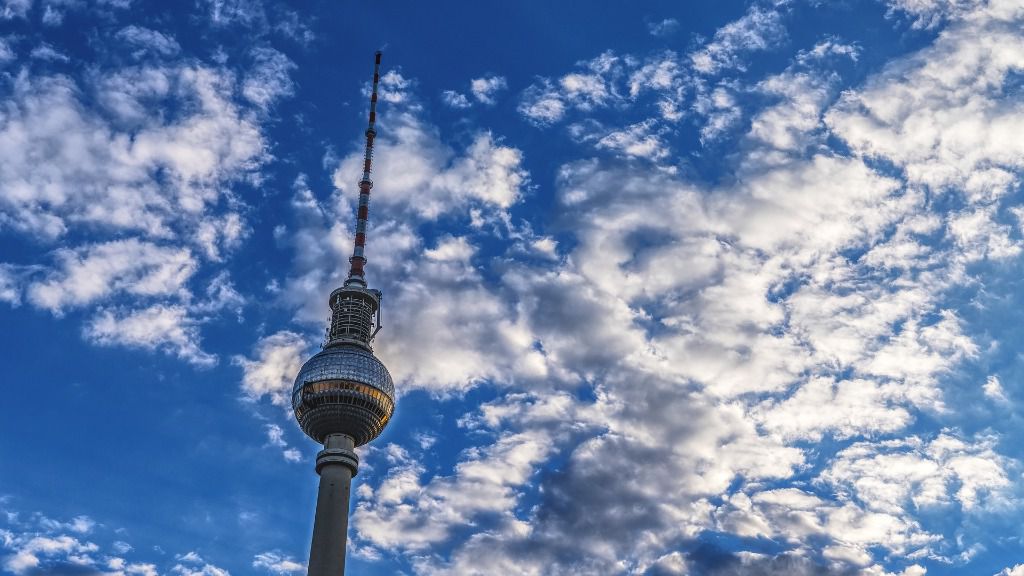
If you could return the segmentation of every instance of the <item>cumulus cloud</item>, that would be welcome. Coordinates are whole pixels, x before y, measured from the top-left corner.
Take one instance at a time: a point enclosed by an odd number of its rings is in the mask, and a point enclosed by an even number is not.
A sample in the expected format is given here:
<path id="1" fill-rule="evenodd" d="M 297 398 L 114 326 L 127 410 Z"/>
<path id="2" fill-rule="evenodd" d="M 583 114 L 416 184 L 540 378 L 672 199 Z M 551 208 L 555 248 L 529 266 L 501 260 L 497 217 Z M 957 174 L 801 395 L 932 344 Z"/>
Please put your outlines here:
<path id="1" fill-rule="evenodd" d="M 299 369 L 304 361 L 310 347 L 308 342 L 298 334 L 288 331 L 282 331 L 261 339 L 255 347 L 253 359 L 237 356 L 233 357 L 233 363 L 241 367 L 243 371 L 242 386 L 243 392 L 251 399 L 258 400 L 267 395 L 273 404 L 284 407 L 290 406 L 291 389 Z M 274 426 L 277 432 L 281 433 L 280 427 Z M 280 433 L 276 437 L 280 441 Z"/>
<path id="2" fill-rule="evenodd" d="M 15 540 L 12 546 L 7 546 L 15 549 L 14 554 L 4 560 L 5 568 L 15 574 L 25 574 L 39 567 L 50 558 L 57 556 L 67 557 L 74 563 L 84 563 L 85 555 L 97 551 L 99 547 L 89 542 L 83 542 L 71 536 L 62 535 L 57 537 L 35 536 L 21 541 Z M 74 561 L 80 558 L 79 562 Z"/>
<path id="3" fill-rule="evenodd" d="M 266 552 L 255 555 L 252 564 L 253 568 L 262 568 L 274 574 L 288 574 L 305 571 L 307 566 L 295 561 L 292 557 L 284 555 L 278 552 Z"/>
<path id="4" fill-rule="evenodd" d="M 0 295 L 13 305 L 23 301 L 61 316 L 67 310 L 103 307 L 91 315 L 82 333 L 94 343 L 164 351 L 201 366 L 213 364 L 215 357 L 201 349 L 199 326 L 210 317 L 229 309 L 240 316 L 245 300 L 223 272 L 206 281 L 206 294 L 196 291 L 196 276 L 206 261 L 219 262 L 237 248 L 250 230 L 242 217 L 244 209 L 231 187 L 258 181 L 260 167 L 267 157 L 260 122 L 263 107 L 289 90 L 290 84 L 272 81 L 269 70 L 282 63 L 278 55 L 256 51 L 249 78 L 260 77 L 263 92 L 257 97 L 232 71 L 188 62 L 150 62 L 95 70 L 80 77 L 23 72 L 3 82 L 4 108 L 0 121 L 0 188 L 0 230 L 34 239 L 45 248 L 60 242 L 62 246 L 31 264 L 0 263 Z M 173 37 L 134 24 L 120 29 L 114 36 L 139 60 L 171 60 L 181 51 Z"/>
<path id="5" fill-rule="evenodd" d="M 44 42 L 32 49 L 30 53 L 30 57 L 36 60 L 47 62 L 57 62 L 66 63 L 70 61 L 70 57 L 60 51 L 53 46 Z"/>
<path id="6" fill-rule="evenodd" d="M 116 125 L 80 104 L 77 84 L 66 76 L 34 77 L 22 75 L 15 79 L 0 130 L 0 147 L 4 152 L 0 167 L 0 179 L 8 192 L 0 200 L 0 226 L 51 240 L 63 236 L 70 226 L 86 226 L 158 237 L 189 234 L 204 218 L 204 211 L 219 203 L 222 185 L 251 174 L 263 159 L 263 141 L 258 127 L 222 95 L 230 80 L 211 69 L 185 67 L 132 69 L 103 78 L 98 96 L 119 119 L 136 125 L 131 138 Z M 185 116 L 170 122 L 141 112 L 158 100 L 177 99 L 189 104 Z M 42 167 L 31 160 L 43 153 L 53 160 Z"/>
<path id="7" fill-rule="evenodd" d="M 6 553 L 0 560 L 0 567 L 7 573 L 19 575 L 80 573 L 140 576 L 155 576 L 159 573 L 153 563 L 128 561 L 120 556 L 132 550 L 126 542 L 116 541 L 110 546 L 110 553 L 101 546 L 84 538 L 88 536 L 98 537 L 105 526 L 86 516 L 77 516 L 68 521 L 55 520 L 38 513 L 27 515 L 25 520 L 18 520 L 21 514 L 9 511 L 7 520 L 11 529 L 0 529 L 0 550 Z"/>
<path id="8" fill-rule="evenodd" d="M 999 220 L 1021 167 L 1001 144 L 1018 111 L 999 89 L 1018 69 L 1010 38 L 990 43 L 1010 28 L 995 16 L 949 29 L 932 46 L 889 67 L 836 99 L 835 76 L 816 67 L 829 57 L 855 58 L 857 48 L 831 41 L 819 43 L 785 69 L 749 87 L 770 102 L 753 112 L 729 181 L 710 185 L 666 169 L 640 175 L 620 158 L 580 160 L 560 166 L 556 183 L 557 221 L 574 235 L 564 261 L 542 265 L 504 262 L 487 294 L 498 318 L 513 319 L 519 345 L 494 348 L 507 355 L 535 351 L 544 384 L 493 352 L 482 378 L 530 391 L 482 406 L 462 422 L 469 429 L 491 435 L 447 470 L 428 469 L 419 454 L 388 448 L 389 472 L 362 492 L 353 522 L 360 545 L 409 554 L 423 574 L 679 571 L 702 565 L 700 556 L 671 553 L 709 530 L 784 542 L 791 554 L 732 553 L 720 573 L 759 569 L 798 573 L 889 573 L 880 563 L 903 557 L 902 574 L 923 574 L 915 558 L 931 557 L 957 563 L 968 545 L 949 540 L 951 531 L 972 529 L 930 523 L 927 511 L 953 508 L 969 516 L 1016 504 L 1010 487 L 1016 464 L 998 452 L 997 438 L 948 430 L 930 435 L 908 433 L 923 415 L 943 419 L 951 374 L 981 353 L 949 293 L 973 283 L 964 263 L 1017 257 L 1012 227 Z M 628 69 L 638 72 L 635 94 L 671 89 L 679 74 L 658 57 L 637 65 L 604 55 L 579 71 L 534 83 L 521 100 L 520 112 L 540 125 L 611 106 L 631 94 Z M 692 55 L 695 71 L 710 75 L 741 67 L 743 53 L 771 48 L 785 37 L 779 14 L 756 8 Z M 476 258 L 470 239 L 452 235 L 434 243 L 410 241 L 404 274 L 416 278 L 438 262 L 448 262 L 447 276 L 475 277 L 465 266 Z M 478 325 L 446 307 L 430 326 L 458 319 L 459 367 L 434 364 L 423 372 L 457 373 L 481 342 L 501 342 L 502 323 Z M 445 283 L 433 281 L 431 303 L 402 309 L 403 329 L 380 344 L 381 355 L 407 367 L 428 337 L 406 327 L 419 308 L 445 301 Z M 569 127 L 579 143 L 600 142 L 595 127 L 624 135 L 605 144 L 622 143 L 635 124 L 610 128 L 590 118 Z M 538 478 L 537 503 L 527 510 L 518 506 L 528 477 L 558 453 L 558 470 Z M 551 390 L 573 381 L 590 383 L 593 400 L 562 396 Z M 928 202 L 923 188 L 955 196 L 951 212 Z M 731 109 L 726 93 L 707 92 L 707 111 Z M 824 439 L 846 441 L 842 450 L 821 454 L 806 447 Z M 495 483 L 472 471 L 482 461 L 507 473 Z M 449 526 L 470 523 L 481 526 L 468 537 L 457 536 Z M 421 553 L 442 542 L 455 547 L 438 558 Z M 903 141 L 918 124 L 926 129 L 919 142 Z M 902 168 L 897 173 L 877 167 L 879 158 Z M 995 397 L 994 384 L 975 393 Z M 422 376 L 406 379 L 407 385 L 424 385 Z M 957 121 L 946 110 L 961 106 Z M 833 148 L 830 137 L 850 144 Z"/>
<path id="9" fill-rule="evenodd" d="M 470 207 L 504 210 L 520 199 L 528 182 L 528 176 L 522 167 L 523 155 L 520 150 L 504 144 L 488 131 L 476 134 L 463 153 L 458 153 L 440 140 L 435 128 L 422 122 L 413 111 L 397 110 L 384 120 L 375 147 L 376 159 L 374 165 L 376 177 L 388 180 L 388 193 L 373 197 L 374 206 L 380 206 L 383 213 L 393 214 L 397 211 L 412 211 L 422 218 L 435 219 L 449 210 L 464 210 Z M 362 155 L 354 153 L 345 157 L 334 173 L 334 184 L 339 190 L 352 190 L 361 173 Z"/>
<path id="10" fill-rule="evenodd" d="M 187 248 L 167 247 L 132 239 L 80 247 L 76 249 L 59 249 L 54 256 L 60 264 L 48 274 L 48 278 L 34 282 L 27 287 L 27 299 L 36 306 L 58 313 L 70 307 L 87 305 L 115 293 L 124 292 L 139 296 L 166 296 L 180 293 L 197 268 L 197 262 Z"/>
<path id="11" fill-rule="evenodd" d="M 0 38 L 0 65 L 3 65 L 12 61 L 16 58 L 16 54 L 11 46 L 10 41 L 6 38 Z"/>
<path id="12" fill-rule="evenodd" d="M 734 128 L 742 117 L 742 110 L 738 105 L 734 95 L 726 86 L 719 86 L 708 92 L 703 92 L 697 95 L 693 107 L 696 112 L 705 117 L 706 121 L 700 132 L 701 143 L 706 145 L 715 141 Z"/>
<path id="13" fill-rule="evenodd" d="M 694 69 L 703 74 L 716 74 L 726 69 L 743 67 L 742 56 L 750 52 L 769 50 L 776 47 L 787 38 L 787 34 L 782 22 L 782 16 L 778 11 L 753 5 L 743 17 L 727 24 L 716 31 L 711 41 L 690 55 Z"/>
<path id="14" fill-rule="evenodd" d="M 387 450 L 395 455 L 387 476 L 373 492 L 363 497 L 353 514 L 359 538 L 376 546 L 390 549 L 397 548 L 415 551 L 427 549 L 430 545 L 446 540 L 453 528 L 470 523 L 479 515 L 487 513 L 510 513 L 516 502 L 516 487 L 526 482 L 537 464 L 542 461 L 550 449 L 549 439 L 535 434 L 508 434 L 484 450 L 473 451 L 457 465 L 455 477 L 434 477 L 426 487 L 419 480 L 425 471 L 399 447 L 393 445 Z"/>
<path id="15" fill-rule="evenodd" d="M 250 52 L 254 63 L 249 69 L 247 76 L 242 85 L 242 94 L 250 101 L 263 109 L 268 109 L 277 99 L 294 94 L 294 84 L 290 77 L 290 71 L 297 67 L 285 54 L 270 47 L 257 47 Z"/>
<path id="16" fill-rule="evenodd" d="M 984 6 L 985 2 L 981 0 L 887 0 L 890 16 L 901 14 L 905 15 L 912 19 L 912 27 L 929 29 L 934 28 L 947 19 L 962 17 Z"/>
<path id="17" fill-rule="evenodd" d="M 16 18 L 25 18 L 32 5 L 32 0 L 7 0 L 0 11 L 0 17 L 8 20 Z"/>
<path id="18" fill-rule="evenodd" d="M 653 129 L 653 124 L 649 121 L 632 125 L 623 130 L 613 131 L 599 139 L 596 144 L 596 148 L 617 151 L 626 156 L 658 160 L 667 157 L 669 152 L 667 145 Z"/>
<path id="19" fill-rule="evenodd" d="M 230 572 L 220 567 L 208 562 L 195 551 L 191 551 L 185 554 L 179 554 L 174 558 L 179 562 L 170 569 L 170 573 L 182 576 L 230 576 Z"/>
<path id="20" fill-rule="evenodd" d="M 950 26 L 933 45 L 897 65 L 891 65 L 860 91 L 846 93 L 838 105 L 825 116 L 829 126 L 860 154 L 885 158 L 903 169 L 909 184 L 928 187 L 937 191 L 955 188 L 967 192 L 972 200 L 987 203 L 1006 194 L 1015 181 L 1022 164 L 1021 143 L 1015 136 L 1021 121 L 1019 106 L 1000 97 L 1003 86 L 1024 68 L 1023 41 L 1016 33 L 1016 21 L 994 10 L 992 17 L 980 17 Z"/>
<path id="21" fill-rule="evenodd" d="M 164 350 L 198 366 L 213 366 L 217 360 L 216 356 L 201 350 L 198 321 L 189 315 L 185 307 L 178 305 L 155 305 L 141 309 L 101 309 L 86 325 L 83 332 L 86 339 L 100 345 L 117 345 L 148 350 Z"/>
<path id="22" fill-rule="evenodd" d="M 570 109 L 589 111 L 624 101 L 619 84 L 626 71 L 625 64 L 621 58 L 609 51 L 583 64 L 580 69 L 564 75 L 556 81 L 544 78 L 533 84 L 523 92 L 518 111 L 530 122 L 541 127 L 550 125 L 561 120 Z"/>
<path id="23" fill-rule="evenodd" d="M 465 109 L 470 107 L 473 105 L 464 94 L 450 90 L 445 90 L 442 94 L 442 101 L 448 106 L 457 109 Z"/>
<path id="24" fill-rule="evenodd" d="M 167 57 L 177 55 L 180 50 L 180 45 L 173 37 L 151 29 L 135 25 L 130 25 L 117 32 L 116 37 L 134 49 L 133 57 L 140 58 L 147 54 Z"/>
<path id="25" fill-rule="evenodd" d="M 6 264 L 0 264 L 0 301 L 6 302 L 14 306 L 18 306 L 22 299 L 20 286 L 23 282 L 19 277 L 18 269 L 12 265 Z"/>
<path id="26" fill-rule="evenodd" d="M 471 80 L 470 85 L 470 90 L 474 97 L 483 104 L 492 105 L 496 103 L 495 97 L 497 93 L 507 89 L 507 82 L 505 78 L 501 76 L 486 76 Z"/>
<path id="27" fill-rule="evenodd" d="M 402 553 L 420 574 L 667 573 L 923 574 L 922 558 L 963 563 L 980 517 L 1017 504 L 1012 486 L 1018 464 L 1000 453 L 998 436 L 949 428 L 926 433 L 914 425 L 951 419 L 960 369 L 987 353 L 971 334 L 970 310 L 960 297 L 980 284 L 971 265 L 1019 258 L 1019 234 L 1010 215 L 1021 165 L 999 122 L 1013 126 L 1019 111 L 1004 89 L 1019 70 L 1005 16 L 958 22 L 927 46 L 841 94 L 828 62 L 857 58 L 859 47 L 828 38 L 797 54 L 787 68 L 746 84 L 709 78 L 742 70 L 747 53 L 771 49 L 786 38 L 781 13 L 757 6 L 689 55 L 662 53 L 643 58 L 605 53 L 553 78 L 539 79 L 523 93 L 518 111 L 541 126 L 579 114 L 567 127 L 584 157 L 558 166 L 550 210 L 565 239 L 529 235 L 510 218 L 530 185 L 520 152 L 488 132 L 473 134 L 459 147 L 423 118 L 409 79 L 397 77 L 382 122 L 375 176 L 388 190 L 374 195 L 369 247 L 371 284 L 384 290 L 385 327 L 375 352 L 390 366 L 400 390 L 426 389 L 450 401 L 477 385 L 500 388 L 500 398 L 472 408 L 459 422 L 469 445 L 449 466 L 430 459 L 431 442 L 368 450 L 366 462 L 387 461 L 386 471 L 362 481 L 353 518 L 353 543 L 364 556 Z M 351 241 L 352 193 L 317 196 L 302 179 L 293 190 L 292 217 L 279 236 L 296 257 L 280 293 L 302 324 L 322 328 L 328 315 L 322 296 L 340 282 Z M 740 145 L 724 162 L 730 177 L 709 183 L 672 165 L 671 126 L 686 114 L 695 116 L 706 143 L 732 135 Z M 251 395 L 282 404 L 304 350 L 286 340 L 240 361 Z M 710 532 L 737 535 L 737 547 L 771 538 L 784 552 L 701 548 Z M 339 161 L 334 185 L 349 190 L 358 176 L 361 155 L 355 150 Z M 631 109 L 614 122 L 598 113 L 651 95 L 658 113 Z M 1006 396 L 999 383 L 971 381 L 969 393 L 994 400 Z M 763 98 L 760 106 L 740 109 L 740 94 Z M 528 258 L 530 244 L 555 258 Z M 638 157 L 653 164 L 653 170 L 636 171 Z M 463 223 L 437 231 L 437 221 Z M 944 524 L 932 514 L 953 511 Z"/>

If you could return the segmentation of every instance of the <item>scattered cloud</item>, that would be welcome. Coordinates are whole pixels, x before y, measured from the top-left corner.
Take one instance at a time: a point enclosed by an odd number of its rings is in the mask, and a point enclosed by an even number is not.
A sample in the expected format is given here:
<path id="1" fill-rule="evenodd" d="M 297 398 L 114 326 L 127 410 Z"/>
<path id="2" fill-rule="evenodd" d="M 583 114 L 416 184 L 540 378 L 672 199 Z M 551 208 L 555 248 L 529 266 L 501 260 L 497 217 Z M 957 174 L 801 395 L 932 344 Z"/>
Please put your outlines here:
<path id="1" fill-rule="evenodd" d="M 6 19 L 8 20 L 16 18 L 25 18 L 32 5 L 32 0 L 7 0 L 0 10 L 0 18 Z"/>
<path id="2" fill-rule="evenodd" d="M 674 18 L 667 18 L 657 22 L 649 22 L 647 26 L 650 34 L 656 37 L 668 37 L 674 35 L 679 28 L 679 22 Z"/>
<path id="3" fill-rule="evenodd" d="M 244 97 L 262 109 L 266 110 L 277 100 L 283 97 L 291 96 L 294 92 L 294 84 L 290 77 L 290 71 L 297 67 L 285 54 L 270 47 L 256 47 L 251 52 L 253 63 L 242 86 L 242 93 Z"/>
<path id="4" fill-rule="evenodd" d="M 8 38 L 0 38 L 0 65 L 4 65 L 16 59 L 16 55 Z"/>
<path id="5" fill-rule="evenodd" d="M 58 315 L 69 307 L 83 306 L 122 292 L 138 296 L 172 296 L 181 292 L 198 267 L 195 259 L 188 248 L 165 247 L 135 239 L 130 239 L 86 246 L 75 249 L 59 249 L 55 254 L 55 260 L 60 263 L 49 273 L 47 278 L 33 282 L 27 288 L 27 300 Z"/>
<path id="6" fill-rule="evenodd" d="M 66 55 L 60 52 L 50 44 L 43 43 L 31 50 L 30 56 L 34 59 L 46 62 L 60 62 L 65 63 L 70 61 L 70 58 Z"/>
<path id="7" fill-rule="evenodd" d="M 263 338 L 257 344 L 254 351 L 254 360 L 239 356 L 235 356 L 232 361 L 243 369 L 242 388 L 245 395 L 251 399 L 258 400 L 267 395 L 273 404 L 282 407 L 290 407 L 290 395 L 295 376 L 305 359 L 310 347 L 308 342 L 298 334 L 288 331 L 281 331 Z M 272 425 L 277 431 L 281 431 L 280 427 Z"/>
<path id="8" fill-rule="evenodd" d="M 445 90 L 442 94 L 442 101 L 449 107 L 457 109 L 465 109 L 470 107 L 473 105 L 465 95 L 455 91 L 449 90 Z"/>
<path id="9" fill-rule="evenodd" d="M 130 576 L 158 576 L 156 566 L 152 563 L 128 561 L 121 556 L 133 550 L 130 544 L 117 540 L 110 546 L 111 552 L 107 552 L 104 547 L 84 538 L 88 536 L 98 536 L 103 526 L 88 516 L 78 516 L 66 522 L 55 520 L 37 513 L 25 516 L 27 520 L 17 520 L 21 515 L 17 513 L 8 513 L 8 529 L 0 528 L 0 551 L 6 552 L 0 559 L 0 567 L 7 573 L 18 575 L 53 574 L 104 574 Z"/>
<path id="10" fill-rule="evenodd" d="M 507 83 L 505 78 L 501 76 L 486 76 L 471 80 L 470 85 L 470 91 L 477 101 L 487 105 L 492 105 L 496 103 L 495 97 L 497 93 L 507 89 Z"/>
<path id="11" fill-rule="evenodd" d="M 117 32 L 116 37 L 134 49 L 133 57 L 138 59 L 148 54 L 158 56 L 169 57 L 177 55 L 180 51 L 180 45 L 173 37 L 151 29 L 135 25 L 130 25 Z"/>
<path id="12" fill-rule="evenodd" d="M 985 7 L 985 2 L 981 0 L 887 0 L 886 4 L 889 9 L 889 16 L 893 17 L 901 13 L 912 19 L 912 27 L 920 29 L 933 29 L 947 19 L 954 18 L 960 18 Z"/>
<path id="13" fill-rule="evenodd" d="M 728 69 L 743 68 L 743 56 L 752 52 L 770 50 L 779 47 L 788 37 L 782 22 L 782 14 L 776 10 L 754 4 L 743 17 L 727 24 L 716 31 L 711 41 L 689 55 L 694 69 L 701 74 L 712 75 Z"/>
<path id="14" fill-rule="evenodd" d="M 164 350 L 199 367 L 208 367 L 217 363 L 217 357 L 201 350 L 198 321 L 188 315 L 188 310 L 182 306 L 155 305 L 141 309 L 101 309 L 86 325 L 83 332 L 86 339 L 94 343 L 106 346 L 117 345 L 148 350 Z"/>
<path id="15" fill-rule="evenodd" d="M 284 555 L 278 552 L 266 552 L 255 555 L 252 565 L 255 568 L 262 568 L 274 574 L 288 574 L 305 571 L 307 566 L 295 561 L 292 557 Z"/>

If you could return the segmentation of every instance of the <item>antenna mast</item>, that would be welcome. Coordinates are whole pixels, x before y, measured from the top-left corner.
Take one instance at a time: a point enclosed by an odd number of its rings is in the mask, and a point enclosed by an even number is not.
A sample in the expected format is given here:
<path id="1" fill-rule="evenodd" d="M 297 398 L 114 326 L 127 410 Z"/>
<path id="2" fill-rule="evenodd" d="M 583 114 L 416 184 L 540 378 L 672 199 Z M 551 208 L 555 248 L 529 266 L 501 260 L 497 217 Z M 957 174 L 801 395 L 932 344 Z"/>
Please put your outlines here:
<path id="1" fill-rule="evenodd" d="M 366 286 L 364 267 L 366 260 L 364 253 L 370 191 L 373 186 L 373 182 L 370 178 L 374 139 L 376 135 L 375 124 L 376 106 L 378 98 L 379 71 L 380 67 L 382 52 L 378 50 L 375 54 L 375 60 L 368 125 L 365 135 L 366 139 L 362 177 L 359 183 L 359 197 L 356 230 L 353 253 L 349 260 L 350 264 L 350 270 L 344 286 L 354 283 Z"/>

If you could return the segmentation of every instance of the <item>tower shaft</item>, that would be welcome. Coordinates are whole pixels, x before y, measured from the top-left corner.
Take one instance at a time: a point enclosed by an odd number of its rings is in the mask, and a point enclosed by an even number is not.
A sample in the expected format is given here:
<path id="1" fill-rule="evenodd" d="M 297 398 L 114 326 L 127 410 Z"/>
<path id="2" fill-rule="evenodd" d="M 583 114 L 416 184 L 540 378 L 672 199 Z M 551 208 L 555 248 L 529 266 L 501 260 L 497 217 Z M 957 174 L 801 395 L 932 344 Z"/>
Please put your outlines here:
<path id="1" fill-rule="evenodd" d="M 348 519 L 350 503 L 351 481 L 357 471 L 358 461 L 354 451 L 354 443 L 351 437 L 339 434 L 332 434 L 325 440 L 325 449 L 319 453 L 317 460 L 317 470 L 320 476 L 318 493 L 308 571 L 308 576 L 341 576 L 344 572 L 347 538 Z"/>

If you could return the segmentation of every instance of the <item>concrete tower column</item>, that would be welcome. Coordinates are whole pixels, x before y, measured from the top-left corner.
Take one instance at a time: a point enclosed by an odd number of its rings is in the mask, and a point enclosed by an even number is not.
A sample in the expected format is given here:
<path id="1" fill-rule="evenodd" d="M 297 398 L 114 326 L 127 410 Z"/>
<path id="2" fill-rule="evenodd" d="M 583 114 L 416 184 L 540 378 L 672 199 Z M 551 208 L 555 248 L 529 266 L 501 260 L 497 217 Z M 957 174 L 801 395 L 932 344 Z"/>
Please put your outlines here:
<path id="1" fill-rule="evenodd" d="M 308 576 L 340 576 L 344 574 L 350 501 L 351 479 L 356 475 L 358 467 L 358 457 L 354 451 L 354 440 L 349 436 L 341 434 L 330 434 L 325 440 L 324 449 L 317 454 L 316 469 L 320 478 L 308 571 Z"/>

